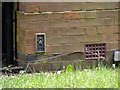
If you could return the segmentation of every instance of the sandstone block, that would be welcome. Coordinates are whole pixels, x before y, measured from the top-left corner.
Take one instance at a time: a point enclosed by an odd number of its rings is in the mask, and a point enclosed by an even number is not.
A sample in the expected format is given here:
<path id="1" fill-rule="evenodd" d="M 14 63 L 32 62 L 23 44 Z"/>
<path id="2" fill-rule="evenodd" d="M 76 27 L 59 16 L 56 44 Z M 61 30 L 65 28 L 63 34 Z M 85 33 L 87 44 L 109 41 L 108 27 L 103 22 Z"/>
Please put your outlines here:
<path id="1" fill-rule="evenodd" d="M 68 3 L 62 2 L 57 3 L 59 2 L 40 2 L 42 3 L 38 3 L 40 7 L 40 12 L 50 12 L 63 11 L 69 11 L 70 9 L 70 7 Z"/>
<path id="2" fill-rule="evenodd" d="M 26 46 L 34 46 L 35 44 L 35 39 L 33 38 L 31 39 L 26 39 Z"/>
<path id="3" fill-rule="evenodd" d="M 58 70 L 62 69 L 61 62 L 59 61 L 55 62 L 52 62 L 51 65 L 51 69 L 54 70 Z"/>
<path id="4" fill-rule="evenodd" d="M 84 28 L 79 28 L 75 27 L 77 28 L 62 28 L 61 32 L 63 36 L 71 36 L 80 35 L 84 35 L 85 33 L 84 32 Z"/>
<path id="5" fill-rule="evenodd" d="M 84 2 L 69 2 L 70 10 L 73 11 L 77 11 L 80 10 L 78 11 L 82 10 L 82 3 Z"/>
<path id="6" fill-rule="evenodd" d="M 106 2 L 105 5 L 104 9 L 114 9 L 118 8 L 118 2 Z"/>
<path id="7" fill-rule="evenodd" d="M 107 50 L 118 50 L 118 42 L 109 42 L 111 43 L 107 43 L 107 48 L 106 46 Z"/>
<path id="8" fill-rule="evenodd" d="M 67 43 L 66 40 L 66 38 L 64 37 L 47 37 L 46 40 L 46 44 L 49 45 L 55 45 Z"/>
<path id="9" fill-rule="evenodd" d="M 117 34 L 115 35 L 102 35 L 103 41 L 106 42 L 111 42 L 118 41 L 118 35 Z"/>
<path id="10" fill-rule="evenodd" d="M 45 27 L 49 26 L 51 30 L 52 29 L 57 28 L 67 27 L 66 21 L 62 20 L 51 20 L 50 22 L 49 20 L 49 25 L 48 25 Z"/>
<path id="11" fill-rule="evenodd" d="M 48 29 L 50 24 L 49 23 L 48 21 L 40 21 L 38 22 L 26 22 L 25 24 L 25 28 L 28 30 L 38 29 L 47 30 Z"/>
<path id="12" fill-rule="evenodd" d="M 118 32 L 118 26 L 114 25 L 112 26 L 98 26 L 97 29 L 97 33 L 100 34 L 104 34 L 108 35 L 111 34 L 109 35 L 113 34 L 117 34 Z"/>
<path id="13" fill-rule="evenodd" d="M 25 49 L 25 54 L 34 54 L 35 52 L 35 46 L 26 46 Z"/>
<path id="14" fill-rule="evenodd" d="M 116 10 L 106 10 L 104 11 L 98 11 L 97 13 L 97 17 L 100 18 L 114 18 L 118 17 L 118 11 Z"/>
<path id="15" fill-rule="evenodd" d="M 26 21 L 30 22 L 34 22 L 35 20 L 35 22 L 40 21 L 44 21 L 48 20 L 48 18 L 49 14 L 40 14 L 42 13 L 34 14 L 29 14 L 29 12 L 26 16 Z"/>
<path id="16" fill-rule="evenodd" d="M 85 18 L 96 18 L 96 11 L 86 11 L 85 14 Z"/>
<path id="17" fill-rule="evenodd" d="M 114 25 L 115 24 L 115 20 L 112 18 L 105 18 L 104 21 L 104 25 Z"/>
<path id="18" fill-rule="evenodd" d="M 80 27 L 80 21 L 78 20 L 67 20 L 66 23 L 67 26 L 65 27 Z"/>
<path id="19" fill-rule="evenodd" d="M 63 19 L 76 19 L 85 18 L 84 12 L 71 12 L 63 14 Z"/>
<path id="20" fill-rule="evenodd" d="M 96 27 L 85 27 L 85 31 L 87 35 L 96 35 L 97 34 L 96 29 Z"/>
<path id="21" fill-rule="evenodd" d="M 82 10 L 91 10 L 104 9 L 104 3 L 102 2 L 85 2 L 83 3 L 82 4 Z"/>
<path id="22" fill-rule="evenodd" d="M 62 19 L 62 13 L 53 13 L 49 14 L 49 20 L 58 20 Z"/>
<path id="23" fill-rule="evenodd" d="M 97 42 L 101 42 L 102 40 L 102 36 L 98 35 L 85 35 L 84 38 L 85 36 L 84 42 L 87 42 L 85 43 L 90 42 L 88 43 Z"/>

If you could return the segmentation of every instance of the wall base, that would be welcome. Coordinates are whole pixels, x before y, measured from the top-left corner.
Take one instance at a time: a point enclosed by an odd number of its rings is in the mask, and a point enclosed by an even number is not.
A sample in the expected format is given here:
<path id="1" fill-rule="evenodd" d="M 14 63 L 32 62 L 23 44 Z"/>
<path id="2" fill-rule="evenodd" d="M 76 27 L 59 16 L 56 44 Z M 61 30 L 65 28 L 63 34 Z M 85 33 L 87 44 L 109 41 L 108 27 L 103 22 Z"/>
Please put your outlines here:
<path id="1" fill-rule="evenodd" d="M 98 60 L 84 60 L 84 54 L 82 53 L 75 53 L 67 55 L 52 59 L 48 59 L 46 58 L 50 57 L 55 56 L 51 54 L 52 55 L 24 55 L 20 53 L 18 53 L 19 65 L 20 66 L 22 66 L 25 70 L 28 65 L 27 71 L 30 72 L 32 72 L 37 71 L 35 72 L 44 71 L 59 70 L 63 69 L 63 66 L 65 66 L 65 68 L 69 65 L 71 64 L 74 68 L 91 68 L 93 66 L 97 66 L 98 64 Z M 114 63 L 113 59 L 113 55 L 114 51 L 107 51 L 107 63 L 106 61 L 102 61 L 104 65 L 108 64 L 110 66 Z M 33 61 L 29 63 L 30 62 L 25 62 L 28 61 Z M 46 60 L 44 60 L 45 58 L 47 59 Z"/>

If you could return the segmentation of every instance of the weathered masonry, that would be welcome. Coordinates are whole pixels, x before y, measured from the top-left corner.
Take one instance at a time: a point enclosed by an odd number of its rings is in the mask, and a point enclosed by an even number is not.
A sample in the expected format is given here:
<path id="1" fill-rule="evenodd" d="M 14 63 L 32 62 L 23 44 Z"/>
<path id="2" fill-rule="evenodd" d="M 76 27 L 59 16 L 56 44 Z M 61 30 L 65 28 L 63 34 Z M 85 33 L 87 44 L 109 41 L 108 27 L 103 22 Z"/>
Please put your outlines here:
<path id="1" fill-rule="evenodd" d="M 118 23 L 118 2 L 75 2 L 77 3 L 71 2 L 63 2 L 59 3 L 47 2 L 39 2 L 30 3 L 28 2 L 24 3 L 20 2 L 19 5 L 19 11 L 17 11 L 17 48 L 17 52 L 19 63 L 19 65 L 26 66 L 27 62 L 24 61 L 31 61 L 38 60 L 42 60 L 38 62 L 33 62 L 28 65 L 32 68 L 33 67 L 37 70 L 41 70 L 41 68 L 45 70 L 56 69 L 60 69 L 64 66 L 68 66 L 66 65 L 71 64 L 74 66 L 82 65 L 84 66 L 88 66 L 93 64 L 94 63 L 88 60 L 84 60 L 84 56 L 83 53 L 76 52 L 71 54 L 66 55 L 55 58 L 48 59 L 44 60 L 46 58 L 50 58 L 48 57 L 59 55 L 63 53 L 78 51 L 84 52 L 84 44 L 89 43 L 106 43 L 107 55 L 107 60 L 112 63 L 113 56 L 113 52 L 117 50 L 120 50 L 119 47 L 118 43 L 119 39 L 118 37 L 119 33 L 118 28 L 119 24 Z"/>

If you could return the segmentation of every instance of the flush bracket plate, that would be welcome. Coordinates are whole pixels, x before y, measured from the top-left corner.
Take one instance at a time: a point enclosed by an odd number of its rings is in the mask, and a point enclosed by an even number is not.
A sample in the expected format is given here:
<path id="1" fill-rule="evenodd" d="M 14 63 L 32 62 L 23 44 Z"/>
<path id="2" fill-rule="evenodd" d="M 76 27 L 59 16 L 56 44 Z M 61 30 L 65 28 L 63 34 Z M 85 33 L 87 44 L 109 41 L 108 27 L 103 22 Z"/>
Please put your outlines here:
<path id="1" fill-rule="evenodd" d="M 89 60 L 102 59 L 106 59 L 106 43 L 88 43 L 90 44 L 85 44 L 84 47 L 84 56 L 85 60 Z"/>
<path id="2" fill-rule="evenodd" d="M 45 52 L 45 33 L 36 33 L 36 51 L 37 53 L 44 52 Z"/>

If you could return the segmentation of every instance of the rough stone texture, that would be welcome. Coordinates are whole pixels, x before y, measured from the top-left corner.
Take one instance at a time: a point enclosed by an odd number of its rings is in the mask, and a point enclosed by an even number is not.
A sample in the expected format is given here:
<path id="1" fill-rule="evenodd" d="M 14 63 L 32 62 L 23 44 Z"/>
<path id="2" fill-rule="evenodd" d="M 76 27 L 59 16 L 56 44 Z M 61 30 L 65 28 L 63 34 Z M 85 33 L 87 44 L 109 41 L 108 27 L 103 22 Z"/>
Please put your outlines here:
<path id="1" fill-rule="evenodd" d="M 117 34 L 115 35 L 103 35 L 102 37 L 104 42 L 116 42 L 114 41 L 118 42 L 118 35 Z M 110 50 L 112 49 L 107 49 Z"/>
<path id="2" fill-rule="evenodd" d="M 96 35 L 97 34 L 96 27 L 85 27 L 86 36 L 87 35 Z"/>
<path id="3" fill-rule="evenodd" d="M 105 26 L 110 25 L 114 25 L 115 24 L 115 20 L 112 18 L 105 18 L 104 21 L 104 25 L 107 25 Z"/>
<path id="4" fill-rule="evenodd" d="M 92 43 L 99 42 L 103 42 L 102 37 L 101 35 L 85 35 L 84 38 L 85 36 L 84 42 L 87 43 Z"/>
<path id="5" fill-rule="evenodd" d="M 27 22 L 25 23 L 26 29 L 30 30 L 41 29 L 45 30 L 49 28 L 49 22 L 47 21 L 41 21 L 37 22 Z"/>
<path id="6" fill-rule="evenodd" d="M 70 12 L 68 13 L 64 13 L 63 15 L 63 19 L 72 19 L 70 20 L 74 19 L 75 20 L 76 19 L 85 18 L 85 14 L 83 13 L 77 12 L 79 13 L 74 12 Z"/>
<path id="7" fill-rule="evenodd" d="M 47 21 L 49 18 L 49 14 L 28 14 L 26 17 L 26 21 L 31 22 L 33 22 L 36 21 L 34 22 L 39 21 Z"/>
<path id="8" fill-rule="evenodd" d="M 97 28 L 97 32 L 98 34 L 107 35 L 118 34 L 119 33 L 118 30 L 118 26 L 114 25 L 110 26 L 98 26 Z"/>
<path id="9" fill-rule="evenodd" d="M 17 16 L 18 22 L 17 27 L 18 31 L 17 34 L 18 52 L 22 53 L 24 55 L 33 55 L 35 58 L 35 54 L 37 57 L 37 59 L 42 58 L 49 57 L 48 53 L 51 56 L 53 54 L 61 54 L 61 53 L 77 51 L 77 50 L 84 51 L 84 44 L 87 43 L 93 43 L 102 42 L 106 43 L 107 47 L 107 51 L 116 50 L 118 50 L 119 45 L 118 44 L 119 39 L 118 35 L 119 33 L 118 26 L 119 24 L 118 19 L 118 3 L 116 2 L 81 2 L 77 3 L 73 2 L 61 2 L 57 3 L 53 2 L 41 2 L 37 3 L 25 2 L 27 3 L 20 2 L 20 10 L 18 13 L 18 18 Z M 46 62 L 46 65 L 40 62 L 41 63 L 33 63 L 31 64 L 31 68 L 35 67 L 35 69 L 40 70 L 42 70 L 41 67 L 44 67 L 44 70 L 57 69 L 61 69 L 63 65 L 68 66 L 66 65 L 71 64 L 74 66 L 79 66 L 77 61 L 80 60 L 84 60 L 83 54 L 70 54 L 72 55 L 67 55 L 58 59 L 53 59 L 53 62 L 50 61 L 50 63 Z M 46 43 L 45 47 L 46 51 L 44 55 L 40 53 L 36 54 L 35 50 L 35 37 L 36 33 L 45 33 L 46 35 Z M 19 55 L 19 58 L 24 60 L 24 61 L 29 58 L 23 58 L 23 56 Z M 80 65 L 84 66 L 89 63 L 85 62 Z M 56 61 L 56 60 L 61 61 L 61 63 L 57 62 Z M 109 54 L 108 57 L 109 59 Z M 67 60 L 69 61 L 64 61 Z M 87 61 L 90 62 L 92 61 Z"/>
<path id="10" fill-rule="evenodd" d="M 24 62 L 25 60 L 30 58 L 32 56 L 28 57 L 30 56 L 26 56 L 22 54 L 18 53 L 18 57 L 20 60 L 19 65 L 23 67 L 25 70 L 28 64 L 29 64 L 27 71 L 30 72 L 35 72 L 44 71 L 59 70 L 63 69 L 63 65 L 66 69 L 68 65 L 72 65 L 73 67 L 73 68 L 77 69 L 82 68 L 91 68 L 93 66 L 97 66 L 98 64 L 97 60 L 83 60 L 84 56 L 83 58 L 83 53 L 76 53 L 68 55 L 62 56 L 58 58 L 54 59 L 47 59 L 43 61 L 37 61 L 29 63 Z M 113 54 L 114 50 L 112 51 L 107 51 L 107 58 L 105 62 L 107 61 L 108 65 L 111 66 L 113 62 Z M 47 56 L 43 57 L 46 58 L 46 57 Z M 36 58 L 35 56 L 34 60 Z"/>
<path id="11" fill-rule="evenodd" d="M 107 52 L 107 59 L 106 60 L 110 63 L 107 63 L 111 66 L 112 66 L 114 55 L 113 56 L 114 52 L 115 51 L 111 51 Z"/>
<path id="12" fill-rule="evenodd" d="M 85 14 L 85 18 L 96 18 L 96 11 L 86 11 Z"/>
<path id="13" fill-rule="evenodd" d="M 46 47 L 46 53 L 58 53 L 71 52 L 79 50 L 83 51 L 83 44 L 60 44 L 58 45 L 53 45 L 55 46 L 51 45 Z M 72 47 L 72 48 L 71 49 L 71 47 Z"/>
<path id="14" fill-rule="evenodd" d="M 84 58 L 84 57 L 83 53 L 76 53 L 67 55 L 61 57 L 61 61 L 74 61 L 83 60 Z"/>
<path id="15" fill-rule="evenodd" d="M 37 62 L 35 63 L 30 63 L 28 70 L 28 71 L 32 71 L 35 72 L 33 71 L 37 72 L 44 71 L 48 71 L 50 66 L 51 65 L 47 62 Z"/>
<path id="16" fill-rule="evenodd" d="M 26 46 L 34 46 L 35 44 L 35 39 L 33 38 L 31 39 L 26 39 Z"/>
<path id="17" fill-rule="evenodd" d="M 51 71 L 55 70 L 59 70 L 63 69 L 63 67 L 67 68 L 68 65 L 72 65 L 73 69 L 86 68 L 90 68 L 94 65 L 96 65 L 95 61 L 84 61 L 86 60 L 82 61 L 78 60 L 79 61 L 64 61 L 60 62 L 62 61 L 50 62 L 44 62 L 40 61 L 42 62 L 30 63 L 28 68 L 27 71 L 28 72 L 35 72 L 46 71 L 50 71 L 53 70 Z M 27 66 L 27 63 L 26 64 Z"/>
<path id="18" fill-rule="evenodd" d="M 72 65 L 73 69 L 86 68 L 90 68 L 94 65 L 96 65 L 95 61 L 82 61 L 78 60 L 80 61 L 65 61 L 59 62 L 61 61 L 53 62 L 49 62 L 51 63 L 46 62 L 42 62 L 32 63 L 31 62 L 27 70 L 29 72 L 33 72 L 36 71 L 34 72 L 45 71 L 58 70 L 64 69 L 63 68 L 63 67 L 67 68 L 68 65 Z"/>
<path id="19" fill-rule="evenodd" d="M 35 52 L 35 46 L 26 46 L 25 49 L 25 54 L 34 54 Z"/>
<path id="20" fill-rule="evenodd" d="M 119 50 L 118 47 L 118 45 L 119 47 L 118 42 L 109 42 L 111 43 L 107 43 L 107 49 L 110 50 Z"/>
<path id="21" fill-rule="evenodd" d="M 73 11 L 84 10 L 82 11 L 87 10 L 104 10 L 113 9 L 113 10 L 117 8 L 118 8 L 118 3 L 116 2 L 38 2 L 40 3 L 36 2 L 21 2 L 20 5 L 20 10 L 26 12 L 48 12 L 63 11 Z"/>
<path id="22" fill-rule="evenodd" d="M 77 28 L 63 28 L 61 31 L 62 35 L 65 36 L 73 36 L 84 35 L 85 33 L 84 32 L 84 28 L 79 28 L 75 27 Z"/>
<path id="23" fill-rule="evenodd" d="M 49 14 L 48 20 L 49 19 L 50 20 L 58 20 L 62 19 L 62 14 L 58 13 L 53 13 Z"/>
<path id="24" fill-rule="evenodd" d="M 101 11 L 98 11 L 97 13 L 97 17 L 100 18 L 114 18 L 118 17 L 118 10 L 105 10 Z"/>
<path id="25" fill-rule="evenodd" d="M 51 70 L 61 70 L 63 67 L 62 62 L 58 61 L 57 62 L 53 62 L 49 63 L 51 64 Z"/>

